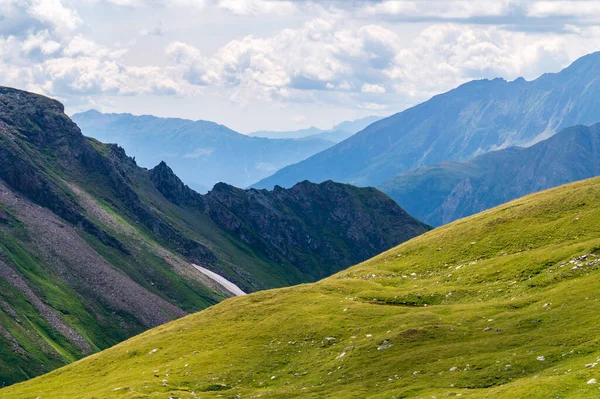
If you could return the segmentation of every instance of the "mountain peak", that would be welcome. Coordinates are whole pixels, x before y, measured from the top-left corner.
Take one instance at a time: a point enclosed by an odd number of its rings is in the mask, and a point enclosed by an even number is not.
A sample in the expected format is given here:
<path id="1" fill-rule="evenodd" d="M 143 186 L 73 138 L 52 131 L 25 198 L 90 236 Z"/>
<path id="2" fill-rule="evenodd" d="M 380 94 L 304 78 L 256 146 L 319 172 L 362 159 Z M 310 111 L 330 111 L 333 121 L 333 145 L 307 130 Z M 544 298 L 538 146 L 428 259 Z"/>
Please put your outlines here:
<path id="1" fill-rule="evenodd" d="M 84 137 L 79 129 L 64 112 L 64 105 L 58 101 L 39 94 L 29 92 L 7 87 L 0 87 L 0 121 L 12 126 L 13 134 L 18 134 L 24 136 L 28 143 L 39 149 L 46 147 L 53 148 L 55 156 L 69 158 L 84 150 L 83 145 Z"/>
<path id="2" fill-rule="evenodd" d="M 585 55 L 577 59 L 558 73 L 545 73 L 533 82 L 541 83 L 549 87 L 559 84 L 579 85 L 581 87 L 585 87 L 598 76 L 600 69 L 600 51 Z"/>
<path id="3" fill-rule="evenodd" d="M 248 291 L 314 281 L 371 257 L 427 230 L 414 218 L 405 218 L 392 200 L 379 194 L 357 195 L 349 192 L 332 197 L 326 190 L 272 195 L 265 192 L 247 191 L 224 184 L 216 184 L 216 195 L 201 196 L 182 183 L 170 166 L 176 159 L 169 157 L 149 170 L 136 166 L 120 146 L 85 137 L 64 112 L 61 103 L 34 94 L 6 88 L 0 88 L 0 272 L 0 320 L 0 376 L 0 386 L 44 373 L 82 356 L 117 343 L 144 330 L 207 307 L 234 293 L 200 269 L 207 269 Z M 204 155 L 213 149 L 202 145 L 190 147 L 189 139 L 195 132 L 188 132 L 186 149 Z M 139 131 L 146 141 L 151 141 L 145 124 Z M 194 174 L 204 173 L 196 157 Z M 289 154 L 267 147 L 264 152 Z M 385 197 L 387 206 L 378 206 Z"/>
<path id="4" fill-rule="evenodd" d="M 235 187 L 229 184 L 222 182 L 218 182 L 213 186 L 213 190 L 216 191 L 228 191 Z"/>
<path id="5" fill-rule="evenodd" d="M 198 202 L 200 195 L 195 192 L 182 182 L 179 178 L 167 164 L 166 162 L 161 161 L 158 165 L 149 171 L 150 180 L 152 181 L 157 189 L 165 198 L 178 205 L 192 201 L 193 202 Z"/>
<path id="6" fill-rule="evenodd" d="M 427 101 L 377 122 L 342 142 L 305 160 L 282 169 L 266 179 L 253 185 L 257 188 L 270 188 L 276 184 L 285 187 L 291 187 L 297 182 L 307 179 L 318 182 L 330 179 L 362 186 L 378 186 L 394 176 L 415 168 L 450 160 L 463 161 L 483 153 L 510 146 L 527 145 L 548 137 L 567 127 L 579 124 L 590 124 L 600 121 L 600 109 L 596 106 L 600 93 L 600 52 L 582 57 L 560 73 L 548 74 L 529 82 L 519 78 L 510 83 L 501 78 L 471 81 Z"/>
<path id="7" fill-rule="evenodd" d="M 95 109 L 89 109 L 89 110 L 77 113 L 77 115 L 89 115 L 93 116 L 102 115 L 103 113 Z"/>
<path id="8" fill-rule="evenodd" d="M 572 67 L 580 67 L 586 65 L 586 66 L 593 65 L 600 65 L 600 51 L 598 51 L 583 56 L 574 61 L 567 69 L 571 68 Z"/>
<path id="9" fill-rule="evenodd" d="M 11 108 L 15 109 L 20 108 L 20 113 L 29 113 L 38 108 L 42 108 L 60 113 L 64 113 L 64 105 L 57 100 L 46 97 L 42 95 L 13 88 L 2 86 L 0 86 L 0 100 L 3 104 L 7 104 L 10 101 Z"/>
<path id="10" fill-rule="evenodd" d="M 157 171 L 165 170 L 170 171 L 168 172 L 173 173 L 172 169 L 170 168 L 164 160 L 159 161 L 161 162 L 152 170 L 159 170 Z"/>

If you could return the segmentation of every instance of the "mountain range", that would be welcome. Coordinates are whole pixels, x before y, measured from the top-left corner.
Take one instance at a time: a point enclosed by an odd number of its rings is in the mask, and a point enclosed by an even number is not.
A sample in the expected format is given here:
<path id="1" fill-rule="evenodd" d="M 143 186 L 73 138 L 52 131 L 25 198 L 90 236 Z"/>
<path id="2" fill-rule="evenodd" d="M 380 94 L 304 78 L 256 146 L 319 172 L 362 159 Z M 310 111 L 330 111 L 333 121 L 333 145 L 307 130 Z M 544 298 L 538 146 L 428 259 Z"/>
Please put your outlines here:
<path id="1" fill-rule="evenodd" d="M 299 181 L 307 180 L 317 182 L 331 179 L 361 186 L 377 186 L 399 174 L 416 168 L 450 160 L 463 161 L 486 152 L 518 145 L 529 146 L 553 135 L 564 128 L 580 124 L 589 125 L 600 121 L 600 53 L 593 53 L 577 60 L 559 73 L 544 74 L 531 82 L 521 78 L 509 82 L 501 79 L 471 81 L 409 109 L 374 123 L 346 140 L 303 161 L 286 167 L 253 186 L 258 188 L 289 187 Z"/>
<path id="2" fill-rule="evenodd" d="M 93 110 L 73 115 L 73 119 L 86 135 L 108 143 L 117 143 L 136 159 L 137 164 L 150 168 L 165 159 L 183 181 L 198 192 L 205 193 L 218 182 L 225 182 L 240 187 L 246 187 L 288 165 L 305 159 L 333 145 L 333 141 L 318 137 L 274 140 L 243 135 L 224 126 L 212 122 L 170 118 L 160 118 L 148 115 L 136 116 L 129 114 L 105 114 Z"/>
<path id="3" fill-rule="evenodd" d="M 138 166 L 121 147 L 85 137 L 56 100 L 0 86 L 0 385 L 6 385 L 38 375 L 113 345 L 140 332 L 207 307 L 233 295 L 316 280 L 364 260 L 428 230 L 427 226 L 413 219 L 390 198 L 375 189 L 366 189 L 330 182 L 318 184 L 303 182 L 290 189 L 244 190 L 220 183 L 204 196 L 184 185 L 164 161 L 150 170 Z"/>
<path id="4" fill-rule="evenodd" d="M 256 184 L 257 188 L 245 189 L 215 180 L 225 176 L 229 183 L 259 176 L 257 162 L 285 162 L 323 141 L 322 134 L 349 134 L 347 124 L 330 131 L 269 132 L 308 137 L 287 139 L 250 138 L 210 122 L 90 112 L 74 116 L 86 131 L 133 148 L 133 158 L 121 146 L 85 136 L 55 99 L 0 86 L 0 397 L 10 399 L 153 397 L 190 399 L 198 397 L 431 398 L 451 397 L 496 398 L 598 397 L 598 341 L 597 295 L 600 287 L 600 178 L 585 180 L 522 197 L 532 192 L 600 174 L 600 52 L 579 59 L 559 73 L 546 74 L 533 81 L 493 79 L 470 82 L 401 113 L 372 123 L 339 143 Z M 191 180 L 200 188 L 205 180 L 213 188 L 202 195 L 184 183 Z M 181 180 L 177 168 L 188 174 Z"/>
<path id="5" fill-rule="evenodd" d="M 270 398 L 438 398 L 455 397 L 478 398 L 598 398 L 598 365 L 600 361 L 598 303 L 600 285 L 600 179 L 596 178 L 539 193 L 431 231 L 361 264 L 314 284 L 261 292 L 224 301 L 214 307 L 147 332 L 99 354 L 30 381 L 0 390 L 3 399 L 115 398 L 132 397 L 181 398 L 255 397 Z"/>
<path id="6" fill-rule="evenodd" d="M 412 215 L 432 225 L 437 226 L 474 214 L 528 194 L 567 183 L 600 175 L 600 123 L 589 127 L 577 126 L 565 129 L 548 139 L 527 148 L 513 147 L 484 154 L 465 162 L 450 161 L 415 169 L 397 176 L 383 184 L 380 188 L 390 196 Z"/>
<path id="7" fill-rule="evenodd" d="M 314 127 L 293 131 L 260 131 L 249 133 L 250 136 L 276 139 L 295 138 L 295 139 L 311 137 L 318 138 L 330 141 L 334 143 L 338 143 L 350 137 L 375 122 L 382 119 L 382 117 L 376 116 L 369 116 L 353 121 L 346 121 L 336 125 L 329 130 L 325 130 Z"/>

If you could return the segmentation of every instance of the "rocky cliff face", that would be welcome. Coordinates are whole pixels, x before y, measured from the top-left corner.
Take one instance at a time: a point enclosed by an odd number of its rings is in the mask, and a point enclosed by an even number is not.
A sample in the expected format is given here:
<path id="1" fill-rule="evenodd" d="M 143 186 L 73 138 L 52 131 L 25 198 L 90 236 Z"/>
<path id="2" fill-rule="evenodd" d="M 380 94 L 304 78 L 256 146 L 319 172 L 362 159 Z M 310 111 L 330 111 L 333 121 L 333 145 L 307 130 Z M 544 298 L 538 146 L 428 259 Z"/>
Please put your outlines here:
<path id="1" fill-rule="evenodd" d="M 195 263 L 222 275 L 247 291 L 252 291 L 310 281 L 349 266 L 424 231 L 425 227 L 408 216 L 386 196 L 376 191 L 329 184 L 274 192 L 243 191 L 226 185 L 218 185 L 210 195 L 202 196 L 187 188 L 163 162 L 151 171 L 141 168 L 120 147 L 84 137 L 78 127 L 65 115 L 61 104 L 45 97 L 0 86 L 0 386 L 35 376 L 121 341 L 145 330 L 219 302 L 232 293 L 190 265 Z"/>
<path id="2" fill-rule="evenodd" d="M 265 249 L 269 257 L 275 261 L 284 260 L 298 266 L 302 272 L 319 279 L 339 270 L 338 264 L 354 264 L 389 249 L 397 240 L 404 241 L 425 231 L 427 227 L 404 212 L 391 199 L 375 189 L 362 189 L 329 181 L 318 185 L 308 182 L 300 183 L 288 190 L 277 187 L 271 192 L 264 190 L 243 191 L 226 185 L 217 185 L 204 199 L 212 219 L 230 232 L 252 244 Z M 218 216 L 223 211 L 214 211 L 223 207 L 240 223 L 234 226 L 220 221 Z"/>
<path id="3" fill-rule="evenodd" d="M 411 217 L 387 196 L 373 188 L 359 188 L 329 181 L 321 184 L 302 182 L 289 189 L 277 187 L 272 191 L 262 190 L 243 190 L 220 182 L 207 195 L 200 195 L 187 188 L 163 162 L 162 163 L 150 171 L 151 178 L 160 192 L 173 203 L 191 206 L 206 214 L 216 225 L 231 235 L 262 253 L 270 260 L 295 269 L 313 279 L 319 279 L 340 270 L 340 264 L 351 265 L 376 255 L 393 246 L 398 241 L 402 242 L 426 231 L 428 227 Z"/>

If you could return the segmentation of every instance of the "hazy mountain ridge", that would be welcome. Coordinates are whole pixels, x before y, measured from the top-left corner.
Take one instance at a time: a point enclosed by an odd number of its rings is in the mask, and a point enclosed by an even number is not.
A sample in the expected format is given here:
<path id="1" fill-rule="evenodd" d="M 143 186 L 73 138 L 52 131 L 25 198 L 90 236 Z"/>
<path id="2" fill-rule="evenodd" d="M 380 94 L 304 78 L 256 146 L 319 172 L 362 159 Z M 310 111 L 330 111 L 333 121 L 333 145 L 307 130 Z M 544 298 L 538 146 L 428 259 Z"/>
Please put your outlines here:
<path id="1" fill-rule="evenodd" d="M 129 114 L 103 114 L 96 111 L 90 111 L 73 115 L 73 119 L 85 134 L 104 142 L 116 143 L 123 147 L 142 166 L 150 168 L 165 160 L 188 185 L 201 192 L 205 192 L 218 182 L 224 181 L 240 187 L 246 187 L 288 165 L 302 160 L 334 144 L 330 141 L 316 137 L 312 138 L 271 140 L 243 135 L 217 123 L 205 121 L 196 121 L 174 118 L 160 118 L 148 115 L 136 116 Z"/>
<path id="2" fill-rule="evenodd" d="M 529 145 L 551 136 L 563 128 L 580 124 L 591 124 L 600 121 L 600 53 L 594 53 L 579 59 L 559 73 L 545 74 L 532 82 L 520 78 L 510 83 L 502 79 L 472 81 L 446 93 L 438 95 L 423 103 L 373 124 L 346 140 L 308 159 L 283 169 L 253 186 L 260 188 L 270 188 L 276 185 L 287 187 L 303 180 L 318 182 L 330 179 L 362 186 L 372 185 L 376 186 L 398 174 L 419 167 L 450 160 L 466 160 L 491 150 L 517 145 Z"/>
<path id="3" fill-rule="evenodd" d="M 320 129 L 314 126 L 309 128 L 292 131 L 258 131 L 250 133 L 249 135 L 255 137 L 260 137 L 274 139 L 293 138 L 295 139 L 313 137 L 311 138 L 318 138 L 338 143 L 348 138 L 367 127 L 369 125 L 383 118 L 378 116 L 368 116 L 363 118 L 351 121 L 345 121 L 333 126 L 330 130 Z"/>
<path id="4" fill-rule="evenodd" d="M 466 162 L 449 162 L 428 166 L 404 173 L 383 184 L 379 187 L 414 216 L 433 225 L 441 225 L 463 217 L 468 216 L 531 193 L 558 186 L 567 183 L 600 175 L 600 123 L 589 127 L 577 126 L 565 129 L 548 139 L 527 148 L 512 148 L 487 153 Z"/>
<path id="5" fill-rule="evenodd" d="M 151 171 L 139 167 L 120 147 L 84 137 L 79 129 L 65 114 L 62 104 L 45 97 L 0 86 L 0 289 L 0 386 L 37 375 L 114 344 L 150 328 L 214 304 L 232 294 L 192 266 L 192 262 L 222 275 L 248 292 L 311 281 L 374 255 L 426 229 L 424 225 L 407 215 L 388 197 L 380 192 L 333 184 L 303 184 L 288 193 L 248 192 L 220 184 L 212 194 L 201 196 L 185 186 L 163 162 Z M 335 239 L 323 240 L 324 249 L 313 254 L 297 251 L 294 240 L 314 241 L 324 233 L 323 229 L 331 231 Z M 336 236 L 337 231 L 354 231 L 370 218 L 375 219 L 369 236 Z M 319 212 L 328 225 L 303 222 L 305 206 L 309 212 Z M 356 219 L 336 217 L 335 209 L 342 205 L 349 211 L 361 216 Z M 339 193 L 328 201 L 319 192 L 329 190 Z M 257 208 L 256 212 L 240 212 L 244 207 Z M 258 223 L 264 231 L 259 234 L 252 230 Z M 285 205 L 278 206 L 279 197 L 287 198 Z"/>

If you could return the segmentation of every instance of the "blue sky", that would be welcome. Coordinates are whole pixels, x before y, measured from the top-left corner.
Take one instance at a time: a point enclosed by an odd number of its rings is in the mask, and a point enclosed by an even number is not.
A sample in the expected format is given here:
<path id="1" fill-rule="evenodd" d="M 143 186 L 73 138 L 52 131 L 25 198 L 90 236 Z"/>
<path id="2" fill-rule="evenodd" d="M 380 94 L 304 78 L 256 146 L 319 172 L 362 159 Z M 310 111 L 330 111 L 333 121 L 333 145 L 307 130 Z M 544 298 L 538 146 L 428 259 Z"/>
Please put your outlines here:
<path id="1" fill-rule="evenodd" d="M 530 80 L 545 72 L 556 72 L 583 54 L 600 50 L 600 1 L 451 0 L 327 1 L 237 0 L 0 0 L 0 84 L 37 92 L 61 99 L 70 113 L 94 108 L 107 112 L 126 112 L 217 121 L 241 132 L 272 129 L 298 129 L 312 125 L 327 128 L 343 120 L 354 119 L 373 114 L 390 115 L 472 79 L 503 77 L 509 80 L 522 76 Z"/>

